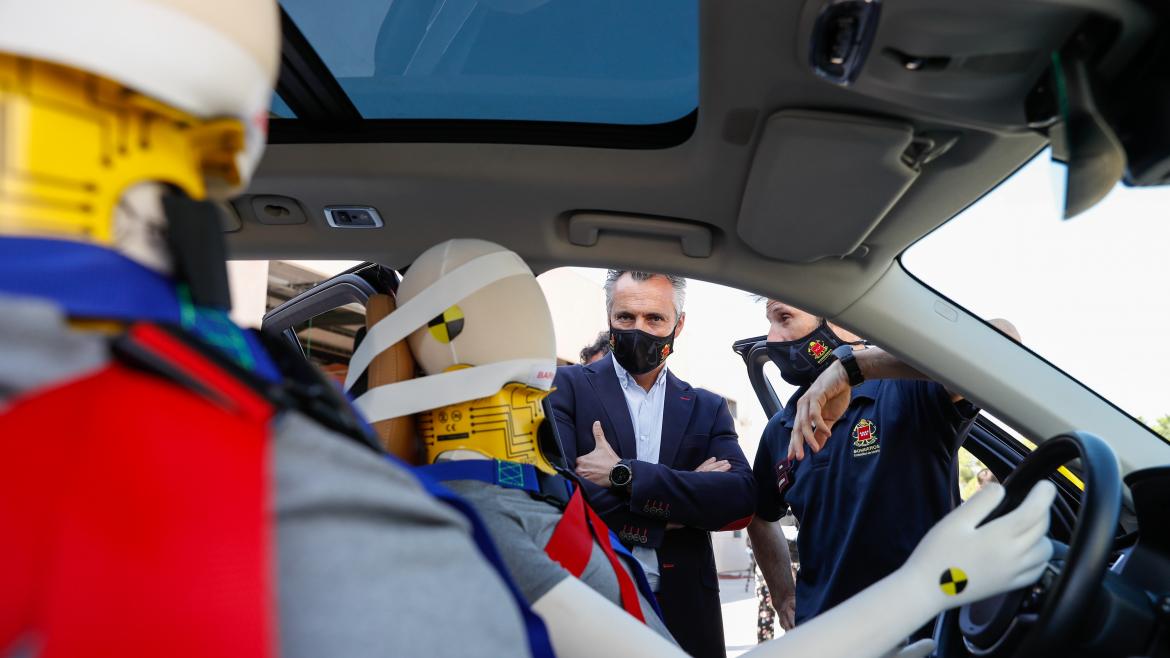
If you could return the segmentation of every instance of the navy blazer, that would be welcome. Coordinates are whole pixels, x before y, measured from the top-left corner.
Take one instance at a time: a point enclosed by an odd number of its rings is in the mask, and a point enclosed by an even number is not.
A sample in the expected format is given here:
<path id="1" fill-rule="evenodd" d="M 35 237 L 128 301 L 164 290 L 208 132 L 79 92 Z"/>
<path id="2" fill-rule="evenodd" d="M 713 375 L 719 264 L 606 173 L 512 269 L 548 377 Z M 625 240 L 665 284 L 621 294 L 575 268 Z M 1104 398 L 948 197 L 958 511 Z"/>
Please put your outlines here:
<path id="1" fill-rule="evenodd" d="M 667 371 L 659 464 L 634 461 L 632 489 L 628 495 L 587 483 L 590 502 L 625 543 L 661 548 L 668 521 L 707 531 L 744 528 L 754 513 L 754 477 L 741 449 L 725 399 L 708 391 L 694 388 Z M 550 398 L 570 468 L 575 469 L 576 458 L 595 450 L 592 422 L 600 420 L 608 442 L 622 459 L 636 459 L 636 440 L 627 404 L 610 355 L 591 365 L 559 367 Z M 710 457 L 730 462 L 731 470 L 725 473 L 693 473 L 693 469 Z"/>
<path id="2" fill-rule="evenodd" d="M 659 595 L 668 626 L 685 650 L 695 655 L 722 655 L 723 650 L 717 575 L 708 531 L 743 529 L 754 515 L 756 482 L 741 449 L 725 399 L 706 390 L 693 388 L 667 371 L 659 464 L 634 460 L 631 492 L 618 492 L 583 481 L 588 500 L 624 543 L 657 549 L 660 565 Z M 558 367 L 550 399 L 569 467 L 575 470 L 577 457 L 594 451 L 593 422 L 600 421 L 607 440 L 621 458 L 636 460 L 636 442 L 629 410 L 610 355 L 593 364 Z M 731 471 L 720 473 L 696 473 L 692 471 L 710 457 L 730 462 Z M 686 641 L 692 632 L 702 638 L 705 648 Z M 671 624 L 672 608 L 689 618 Z M 684 525 L 681 529 L 665 530 L 669 522 Z"/>

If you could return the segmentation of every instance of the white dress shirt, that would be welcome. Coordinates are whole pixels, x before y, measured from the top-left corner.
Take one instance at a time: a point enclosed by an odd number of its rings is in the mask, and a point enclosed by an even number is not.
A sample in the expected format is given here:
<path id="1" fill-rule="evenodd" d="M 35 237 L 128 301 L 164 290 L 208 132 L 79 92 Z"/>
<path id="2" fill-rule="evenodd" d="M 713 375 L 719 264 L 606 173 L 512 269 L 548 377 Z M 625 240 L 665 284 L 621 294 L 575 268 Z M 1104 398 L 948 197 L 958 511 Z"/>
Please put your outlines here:
<path id="1" fill-rule="evenodd" d="M 642 388 L 634 379 L 617 361 L 613 359 L 614 368 L 619 382 L 623 390 L 635 435 L 637 460 L 658 464 L 661 444 L 667 371 L 667 367 L 663 367 L 649 392 Z M 633 555 L 641 564 L 646 574 L 651 589 L 657 593 L 659 586 L 659 564 L 656 550 L 635 545 L 632 550 Z M 616 437 L 606 437 L 612 443 L 616 442 Z"/>

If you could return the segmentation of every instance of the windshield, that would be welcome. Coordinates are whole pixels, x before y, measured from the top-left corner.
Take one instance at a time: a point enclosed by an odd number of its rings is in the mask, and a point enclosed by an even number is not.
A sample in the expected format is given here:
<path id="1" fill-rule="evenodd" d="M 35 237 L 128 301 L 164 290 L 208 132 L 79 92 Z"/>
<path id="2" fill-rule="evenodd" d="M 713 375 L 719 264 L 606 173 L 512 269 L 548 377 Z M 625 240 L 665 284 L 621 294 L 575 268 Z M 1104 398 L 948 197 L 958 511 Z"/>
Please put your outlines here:
<path id="1" fill-rule="evenodd" d="M 1025 345 L 1126 412 L 1164 430 L 1170 422 L 1170 388 L 1165 373 L 1170 372 L 1170 352 L 1163 343 L 1170 334 L 1170 272 L 1167 267 L 1170 244 L 1170 188 L 1128 188 L 1120 185 L 1095 207 L 1068 221 L 1060 220 L 1047 150 L 965 211 L 909 249 L 901 258 L 906 269 L 930 286 L 982 318 L 1006 317 L 1018 327 Z"/>

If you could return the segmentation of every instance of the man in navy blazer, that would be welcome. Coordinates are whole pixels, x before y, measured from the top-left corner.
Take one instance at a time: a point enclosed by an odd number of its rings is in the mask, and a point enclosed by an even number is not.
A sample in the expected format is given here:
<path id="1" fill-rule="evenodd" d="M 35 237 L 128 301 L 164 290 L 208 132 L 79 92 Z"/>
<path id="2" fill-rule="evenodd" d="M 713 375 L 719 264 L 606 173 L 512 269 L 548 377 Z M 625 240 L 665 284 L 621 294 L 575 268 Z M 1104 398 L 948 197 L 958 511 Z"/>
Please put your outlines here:
<path id="1" fill-rule="evenodd" d="M 665 363 L 684 324 L 685 278 L 611 269 L 605 285 L 612 354 L 592 364 L 559 367 L 550 398 L 569 467 L 580 476 L 589 501 L 643 565 L 663 611 L 666 624 L 682 648 L 693 656 L 725 656 L 725 650 L 716 572 L 709 531 L 743 529 L 751 519 L 755 503 L 754 478 L 740 447 L 725 399 L 708 391 L 694 388 L 668 371 Z"/>

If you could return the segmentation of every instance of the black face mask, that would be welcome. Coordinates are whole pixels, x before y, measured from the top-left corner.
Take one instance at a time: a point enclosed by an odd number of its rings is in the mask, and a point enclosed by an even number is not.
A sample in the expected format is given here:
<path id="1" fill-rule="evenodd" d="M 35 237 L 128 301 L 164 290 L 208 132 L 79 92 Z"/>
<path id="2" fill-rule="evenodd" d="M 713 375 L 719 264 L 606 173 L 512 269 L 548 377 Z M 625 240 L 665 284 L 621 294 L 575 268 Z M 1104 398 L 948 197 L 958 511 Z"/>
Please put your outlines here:
<path id="1" fill-rule="evenodd" d="M 674 329 L 667 336 L 659 337 L 637 329 L 621 330 L 615 329 L 610 325 L 610 346 L 614 359 L 628 372 L 635 375 L 645 374 L 653 370 L 663 363 L 668 356 L 673 353 Z"/>
<path id="2" fill-rule="evenodd" d="M 769 358 L 778 368 L 783 379 L 794 386 L 806 386 L 812 384 L 820 373 L 824 371 L 833 361 L 832 350 L 843 344 L 865 344 L 864 341 L 848 343 L 840 339 L 823 319 L 816 329 L 800 339 L 789 341 L 767 341 L 766 347 Z"/>

